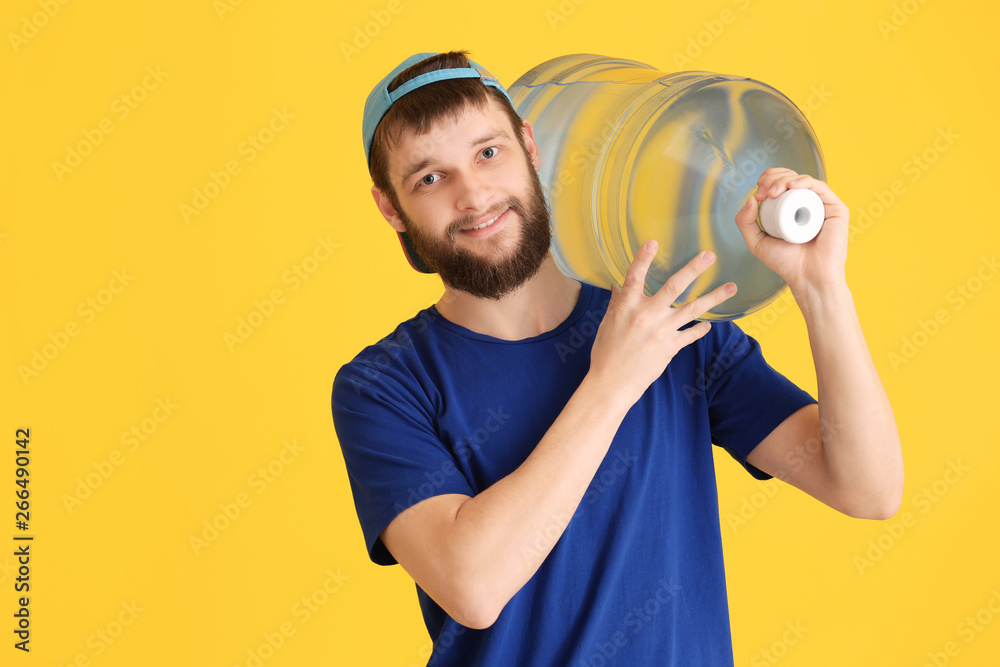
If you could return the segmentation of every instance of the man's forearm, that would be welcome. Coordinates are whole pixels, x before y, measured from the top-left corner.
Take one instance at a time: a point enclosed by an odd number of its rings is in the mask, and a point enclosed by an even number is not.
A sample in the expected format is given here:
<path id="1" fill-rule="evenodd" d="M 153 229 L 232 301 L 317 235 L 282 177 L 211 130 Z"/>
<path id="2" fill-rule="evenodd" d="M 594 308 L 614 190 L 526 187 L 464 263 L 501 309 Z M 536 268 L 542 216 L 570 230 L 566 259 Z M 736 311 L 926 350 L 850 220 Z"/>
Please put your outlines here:
<path id="1" fill-rule="evenodd" d="M 894 415 L 864 338 L 851 293 L 845 282 L 832 287 L 792 291 L 805 318 L 817 376 L 819 408 L 824 464 L 832 484 L 837 489 L 843 511 L 856 516 L 887 516 L 896 512 L 902 495 L 903 477 L 902 453 Z"/>
<path id="2" fill-rule="evenodd" d="M 589 373 L 529 457 L 514 471 L 462 505 L 454 518 L 452 553 L 459 554 L 469 580 L 489 582 L 484 594 L 495 598 L 485 607 L 498 612 L 537 570 L 562 534 L 608 451 L 611 442 L 629 408 L 611 389 Z"/>

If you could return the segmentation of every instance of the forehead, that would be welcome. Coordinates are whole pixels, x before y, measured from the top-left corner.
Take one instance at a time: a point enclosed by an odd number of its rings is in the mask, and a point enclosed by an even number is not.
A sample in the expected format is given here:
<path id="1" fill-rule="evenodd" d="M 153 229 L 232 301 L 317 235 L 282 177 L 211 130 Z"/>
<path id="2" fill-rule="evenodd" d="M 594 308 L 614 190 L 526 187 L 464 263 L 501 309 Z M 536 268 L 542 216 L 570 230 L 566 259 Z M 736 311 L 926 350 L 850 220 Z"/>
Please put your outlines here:
<path id="1" fill-rule="evenodd" d="M 467 103 L 457 115 L 446 114 L 437 118 L 425 132 L 419 133 L 411 127 L 403 132 L 397 144 L 388 150 L 389 171 L 393 181 L 399 183 L 415 168 L 462 155 L 480 140 L 504 134 L 510 139 L 514 138 L 513 129 L 506 113 L 491 98 L 488 104 L 481 108 L 472 103 Z"/>

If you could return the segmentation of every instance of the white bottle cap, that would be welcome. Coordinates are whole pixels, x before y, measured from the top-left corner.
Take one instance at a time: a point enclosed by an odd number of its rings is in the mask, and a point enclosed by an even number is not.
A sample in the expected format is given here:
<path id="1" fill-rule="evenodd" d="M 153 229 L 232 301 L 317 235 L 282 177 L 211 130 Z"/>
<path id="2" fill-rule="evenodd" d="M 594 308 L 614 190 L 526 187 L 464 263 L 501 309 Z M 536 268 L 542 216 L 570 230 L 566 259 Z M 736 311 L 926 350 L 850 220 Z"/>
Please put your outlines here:
<path id="1" fill-rule="evenodd" d="M 820 232 L 825 216 L 824 205 L 818 194 L 806 188 L 792 188 L 775 198 L 766 198 L 760 205 L 757 221 L 761 229 L 771 236 L 783 239 L 788 242 L 800 244 L 810 241 Z"/>

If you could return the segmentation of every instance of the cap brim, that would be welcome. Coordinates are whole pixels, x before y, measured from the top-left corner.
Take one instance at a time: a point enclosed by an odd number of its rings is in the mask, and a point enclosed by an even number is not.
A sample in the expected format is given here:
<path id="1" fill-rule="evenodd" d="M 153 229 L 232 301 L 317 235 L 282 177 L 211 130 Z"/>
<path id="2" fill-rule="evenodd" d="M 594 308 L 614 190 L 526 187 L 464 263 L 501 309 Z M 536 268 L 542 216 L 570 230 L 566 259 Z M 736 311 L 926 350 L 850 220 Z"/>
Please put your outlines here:
<path id="1" fill-rule="evenodd" d="M 419 272 L 431 274 L 436 272 L 424 262 L 418 253 L 409 235 L 405 232 L 398 232 L 398 236 L 405 255 L 412 268 Z"/>

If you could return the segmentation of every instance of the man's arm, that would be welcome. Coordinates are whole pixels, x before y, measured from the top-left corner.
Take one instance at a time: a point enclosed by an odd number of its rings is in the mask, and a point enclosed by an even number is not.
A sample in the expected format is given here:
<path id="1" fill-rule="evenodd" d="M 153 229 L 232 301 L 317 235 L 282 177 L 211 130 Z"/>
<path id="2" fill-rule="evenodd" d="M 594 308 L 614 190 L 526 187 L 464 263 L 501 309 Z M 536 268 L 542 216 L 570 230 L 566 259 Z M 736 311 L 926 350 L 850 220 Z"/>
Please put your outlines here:
<path id="1" fill-rule="evenodd" d="M 474 497 L 451 493 L 423 500 L 394 518 L 382 533 L 383 543 L 418 585 L 456 621 L 473 629 L 491 626 L 507 602 L 535 573 L 565 529 L 597 471 L 626 413 L 665 368 L 678 350 L 702 337 L 709 329 L 708 322 L 678 330 L 733 294 L 725 285 L 677 310 L 669 306 L 715 258 L 703 252 L 677 273 L 652 298 L 642 295 L 645 276 L 656 250 L 656 242 L 647 242 L 636 255 L 620 292 L 615 290 L 595 339 L 589 373 L 528 458 L 516 470 Z"/>
<path id="2" fill-rule="evenodd" d="M 809 244 L 795 246 L 764 236 L 756 226 L 757 204 L 753 203 L 739 213 L 736 220 L 751 250 L 787 281 L 803 314 L 807 327 L 818 383 L 818 405 L 806 406 L 785 420 L 746 457 L 750 464 L 803 490 L 833 508 L 856 518 L 887 519 L 896 513 L 902 500 L 904 475 L 900 442 L 892 409 L 869 352 L 843 271 L 847 244 L 847 208 L 825 183 L 784 169 L 770 169 L 759 180 L 760 189 L 752 202 L 779 195 L 790 187 L 808 187 L 818 193 L 825 203 L 826 219 L 819 236 Z"/>
<path id="3" fill-rule="evenodd" d="M 419 502 L 393 519 L 382 533 L 382 542 L 418 585 L 460 624 L 477 629 L 490 627 L 511 597 L 528 581 L 554 546 L 580 502 L 607 451 L 628 408 L 591 375 L 587 376 L 529 457 L 510 474 L 474 497 L 457 494 L 439 495 Z"/>

